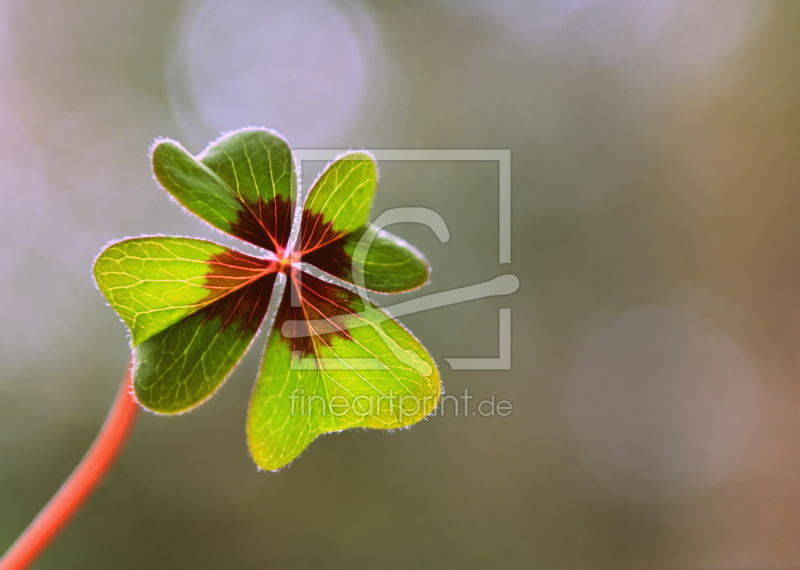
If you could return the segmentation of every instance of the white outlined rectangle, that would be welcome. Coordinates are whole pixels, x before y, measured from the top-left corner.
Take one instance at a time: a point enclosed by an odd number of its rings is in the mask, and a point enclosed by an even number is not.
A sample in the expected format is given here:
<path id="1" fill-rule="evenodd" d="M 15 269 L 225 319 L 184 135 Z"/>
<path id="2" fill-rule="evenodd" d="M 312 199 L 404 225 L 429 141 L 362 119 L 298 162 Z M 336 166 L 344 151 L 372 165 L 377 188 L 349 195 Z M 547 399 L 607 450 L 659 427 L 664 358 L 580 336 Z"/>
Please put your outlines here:
<path id="1" fill-rule="evenodd" d="M 511 149 L 383 149 L 370 151 L 379 163 L 386 161 L 481 161 L 498 162 L 499 224 L 499 240 L 498 263 L 503 264 L 511 263 Z M 499 356 L 495 358 L 445 358 L 452 370 L 511 370 L 511 308 L 500 308 L 499 313 Z M 347 150 L 341 149 L 292 149 L 301 166 L 303 161 L 331 161 Z"/>

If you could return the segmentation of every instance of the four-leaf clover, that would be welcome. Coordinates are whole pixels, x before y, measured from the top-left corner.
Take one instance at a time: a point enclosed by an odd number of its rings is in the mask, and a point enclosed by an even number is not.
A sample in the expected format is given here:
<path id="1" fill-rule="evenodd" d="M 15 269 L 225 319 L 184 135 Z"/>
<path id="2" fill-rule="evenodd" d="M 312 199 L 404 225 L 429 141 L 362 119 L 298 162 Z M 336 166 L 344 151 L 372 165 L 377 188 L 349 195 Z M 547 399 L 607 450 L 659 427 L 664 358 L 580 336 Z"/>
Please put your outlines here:
<path id="1" fill-rule="evenodd" d="M 253 459 L 260 468 L 275 470 L 292 461 L 320 434 L 358 427 L 387 429 L 407 426 L 427 416 L 437 404 L 440 391 L 439 373 L 429 354 L 409 331 L 365 297 L 364 290 L 386 293 L 404 292 L 424 285 L 430 270 L 423 256 L 400 239 L 369 225 L 368 217 L 377 181 L 375 158 L 364 152 L 347 152 L 328 165 L 313 184 L 303 204 L 298 201 L 297 168 L 287 141 L 271 130 L 251 128 L 226 134 L 195 158 L 174 141 L 160 139 L 151 150 L 155 178 L 184 208 L 219 230 L 263 249 L 260 258 L 209 241 L 180 237 L 150 236 L 121 240 L 106 247 L 95 261 L 94 276 L 100 290 L 130 330 L 134 361 L 134 393 L 141 406 L 160 414 L 176 414 L 195 407 L 213 394 L 243 356 L 267 316 L 271 301 L 278 304 L 247 415 L 247 437 Z M 316 277 L 307 271 L 307 264 L 317 268 Z"/>

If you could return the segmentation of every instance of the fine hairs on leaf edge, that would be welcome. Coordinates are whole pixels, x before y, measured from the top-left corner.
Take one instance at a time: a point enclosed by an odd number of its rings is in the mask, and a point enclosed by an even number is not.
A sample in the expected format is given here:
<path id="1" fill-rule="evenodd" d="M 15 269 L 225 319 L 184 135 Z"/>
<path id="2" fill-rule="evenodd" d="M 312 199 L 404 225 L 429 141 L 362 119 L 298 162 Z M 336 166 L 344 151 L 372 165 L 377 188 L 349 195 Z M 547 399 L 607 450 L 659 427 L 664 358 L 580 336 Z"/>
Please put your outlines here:
<path id="1" fill-rule="evenodd" d="M 193 212 L 185 206 L 168 190 L 163 186 L 156 176 L 153 159 L 153 153 L 160 144 L 168 143 L 177 146 L 200 163 L 209 149 L 227 138 L 239 133 L 249 131 L 256 131 L 265 132 L 282 140 L 289 150 L 295 177 L 294 197 L 295 201 L 295 211 L 297 211 L 301 200 L 302 186 L 301 166 L 295 159 L 294 152 L 285 137 L 276 131 L 262 126 L 250 126 L 224 132 L 211 142 L 197 155 L 193 154 L 179 142 L 168 137 L 156 137 L 150 145 L 148 151 L 148 159 L 151 166 L 151 177 L 157 188 L 167 195 L 168 199 L 177 206 L 192 219 L 198 219 L 205 226 L 234 243 L 249 243 L 244 240 L 228 233 L 218 228 Z M 263 257 L 273 260 L 277 259 L 276 255 L 268 249 L 259 248 L 268 254 Z M 292 231 L 296 225 L 295 212 L 293 212 Z M 203 165 L 215 178 L 219 179 L 218 175 L 209 169 Z M 229 187 L 223 180 L 219 180 L 225 187 Z M 290 238 L 289 245 L 293 244 Z"/>
<path id="2" fill-rule="evenodd" d="M 325 174 L 330 166 L 348 154 L 357 153 L 361 153 L 369 156 L 370 160 L 375 164 L 376 186 L 380 180 L 380 171 L 376 157 L 372 152 L 366 149 L 356 149 L 350 148 L 340 152 L 331 160 L 327 161 L 326 165 L 322 168 L 307 189 L 304 189 L 302 203 L 301 205 L 303 210 L 305 207 L 305 202 L 311 189 L 315 187 L 320 178 Z M 373 205 L 371 203 L 369 212 L 371 212 Z"/>
<path id="3" fill-rule="evenodd" d="M 276 469 L 265 469 L 259 466 L 253 457 L 248 443 L 247 450 L 248 455 L 255 465 L 258 472 L 266 472 L 277 473 L 290 466 L 310 449 L 312 444 L 320 438 L 328 435 L 339 434 L 345 431 L 362 431 L 364 432 L 375 431 L 383 433 L 391 433 L 397 430 L 409 430 L 422 421 L 428 420 L 434 413 L 427 414 L 411 424 L 386 428 L 365 427 L 361 426 L 343 428 L 339 430 L 326 431 L 316 435 L 302 451 L 289 462 Z M 415 341 L 420 342 L 418 338 L 401 322 L 396 318 L 392 317 L 395 323 L 405 330 Z M 444 385 L 440 382 L 440 387 L 433 410 L 437 407 L 441 399 L 445 392 Z M 435 371 L 437 376 L 441 377 L 439 366 L 434 359 L 430 359 L 433 364 L 432 371 Z M 251 400 L 256 390 L 255 384 L 250 395 Z M 264 351 L 267 351 L 266 345 Z"/>

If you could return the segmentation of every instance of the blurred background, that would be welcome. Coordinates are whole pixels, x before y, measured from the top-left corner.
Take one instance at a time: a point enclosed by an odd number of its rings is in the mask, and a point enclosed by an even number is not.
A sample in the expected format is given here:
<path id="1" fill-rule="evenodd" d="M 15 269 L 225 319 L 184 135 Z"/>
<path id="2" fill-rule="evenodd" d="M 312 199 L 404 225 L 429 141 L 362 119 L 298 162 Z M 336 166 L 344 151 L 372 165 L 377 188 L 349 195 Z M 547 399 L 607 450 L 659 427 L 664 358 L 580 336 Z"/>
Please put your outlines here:
<path id="1" fill-rule="evenodd" d="M 89 269 L 108 240 L 151 233 L 220 238 L 172 204 L 151 178 L 147 148 L 158 135 L 177 139 L 195 154 L 222 131 L 255 124 L 275 128 L 297 148 L 473 148 L 512 149 L 512 264 L 498 264 L 498 165 L 491 162 L 384 162 L 374 214 L 399 205 L 430 207 L 446 218 L 452 238 L 443 245 L 424 226 L 394 226 L 395 231 L 427 254 L 433 266 L 432 283 L 416 295 L 453 289 L 512 272 L 521 280 L 518 292 L 404 317 L 438 362 L 447 394 L 510 400 L 514 411 L 507 417 L 438 416 L 396 433 L 356 431 L 323 437 L 281 473 L 258 473 L 246 450 L 245 415 L 264 335 L 214 399 L 190 414 L 166 419 L 144 414 L 112 475 L 35 568 L 320 568 L 782 569 L 800 566 L 798 343 L 798 184 L 800 180 L 799 3 L 792 1 L 599 0 L 337 1 L 0 0 L 0 552 L 10 544 L 78 462 L 107 413 L 129 358 L 125 329 L 94 287 Z M 512 308 L 512 370 L 452 371 L 444 358 L 498 356 L 498 308 Z"/>

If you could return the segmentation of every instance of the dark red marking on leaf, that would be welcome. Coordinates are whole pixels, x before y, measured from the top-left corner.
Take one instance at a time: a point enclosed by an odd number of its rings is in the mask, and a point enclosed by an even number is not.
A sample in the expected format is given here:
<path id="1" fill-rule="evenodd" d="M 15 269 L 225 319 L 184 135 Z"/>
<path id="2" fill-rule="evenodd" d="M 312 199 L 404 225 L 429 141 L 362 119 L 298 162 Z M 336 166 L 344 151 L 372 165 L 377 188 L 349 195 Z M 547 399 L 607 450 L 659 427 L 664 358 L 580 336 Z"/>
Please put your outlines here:
<path id="1" fill-rule="evenodd" d="M 222 320 L 221 332 L 231 327 L 246 334 L 255 332 L 261 324 L 267 312 L 277 273 L 272 272 L 258 278 L 253 282 L 230 293 L 203 308 L 199 312 L 203 317 L 203 323 L 218 317 Z"/>
<path id="2" fill-rule="evenodd" d="M 250 332 L 257 329 L 265 316 L 277 274 L 278 266 L 276 262 L 251 256 L 234 250 L 227 250 L 211 258 L 208 262 L 208 269 L 203 286 L 208 290 L 208 295 L 203 302 L 212 302 L 198 311 L 204 322 L 218 316 L 222 319 L 222 330 L 235 325 L 242 331 Z"/>
<path id="3" fill-rule="evenodd" d="M 328 245 L 340 239 L 344 235 L 340 232 L 334 231 L 332 222 L 328 222 L 322 213 L 313 213 L 309 210 L 304 210 L 302 216 L 300 243 L 300 250 L 303 257 Z"/>
<path id="4" fill-rule="evenodd" d="M 241 207 L 236 220 L 231 223 L 231 234 L 254 245 L 281 255 L 288 242 L 293 219 L 293 202 L 279 195 L 266 203 L 260 201 L 255 204 L 241 202 Z"/>
<path id="5" fill-rule="evenodd" d="M 308 263 L 333 276 L 352 283 L 352 256 L 345 251 L 344 246 L 349 241 L 351 234 L 345 234 L 337 239 L 309 252 L 302 255 L 301 261 Z"/>
<path id="6" fill-rule="evenodd" d="M 234 290 L 244 287 L 265 274 L 277 272 L 277 265 L 274 261 L 258 258 L 232 250 L 228 250 L 214 256 L 207 262 L 208 268 L 203 285 L 208 291 L 207 297 L 201 302 L 206 303 L 214 299 L 229 294 Z"/>
<path id="7" fill-rule="evenodd" d="M 334 337 L 352 339 L 351 334 L 340 320 L 334 318 L 346 315 L 354 315 L 363 310 L 363 304 L 358 296 L 334 284 L 323 281 L 303 272 L 295 271 L 289 276 L 286 290 L 276 316 L 275 328 L 280 331 L 286 321 L 293 321 L 291 334 L 284 335 L 285 340 L 289 343 L 291 352 L 299 352 L 304 357 L 315 356 L 315 343 L 330 346 Z M 311 327 L 312 335 L 302 334 Z M 293 297 L 296 303 L 299 299 L 299 306 L 293 306 Z"/>

